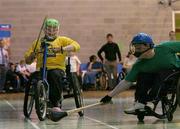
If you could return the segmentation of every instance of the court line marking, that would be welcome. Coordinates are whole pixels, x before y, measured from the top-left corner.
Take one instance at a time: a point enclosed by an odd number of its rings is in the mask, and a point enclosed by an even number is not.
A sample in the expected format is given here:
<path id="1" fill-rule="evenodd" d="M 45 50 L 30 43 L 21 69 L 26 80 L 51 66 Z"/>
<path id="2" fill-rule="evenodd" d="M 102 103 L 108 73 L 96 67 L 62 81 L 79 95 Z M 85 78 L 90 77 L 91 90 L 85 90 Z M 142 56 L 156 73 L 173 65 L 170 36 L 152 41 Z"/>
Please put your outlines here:
<path id="1" fill-rule="evenodd" d="M 116 127 L 115 127 L 104 122 L 100 121 L 96 119 L 90 118 L 92 117 L 84 116 L 86 118 L 90 120 L 101 124 L 102 125 L 109 127 L 113 129 L 120 129 Z"/>
<path id="2" fill-rule="evenodd" d="M 16 109 L 9 101 L 4 99 L 4 100 L 13 110 L 17 110 Z"/>
<path id="3" fill-rule="evenodd" d="M 31 121 L 32 120 L 27 119 L 27 122 L 31 124 L 35 129 L 40 129 L 36 124 Z M 4 100 L 13 110 L 17 110 L 16 109 L 9 101 L 4 99 Z"/>
<path id="4" fill-rule="evenodd" d="M 22 116 L 25 120 L 26 118 L 26 121 L 32 125 L 35 129 L 42 129 L 39 127 L 33 122 L 29 119 L 24 117 L 24 115 L 21 115 L 21 118 Z"/>
<path id="5" fill-rule="evenodd" d="M 35 123 L 28 119 L 27 118 L 28 123 L 29 123 L 36 129 L 40 129 Z"/>

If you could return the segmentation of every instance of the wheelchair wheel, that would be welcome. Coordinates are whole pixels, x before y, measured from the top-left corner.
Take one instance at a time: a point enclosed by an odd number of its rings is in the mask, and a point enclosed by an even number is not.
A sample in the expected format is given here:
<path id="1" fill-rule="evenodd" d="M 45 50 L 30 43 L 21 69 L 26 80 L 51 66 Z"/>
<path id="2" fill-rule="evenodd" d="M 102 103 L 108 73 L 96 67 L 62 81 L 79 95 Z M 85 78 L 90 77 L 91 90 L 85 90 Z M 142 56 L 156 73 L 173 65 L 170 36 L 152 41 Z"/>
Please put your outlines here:
<path id="1" fill-rule="evenodd" d="M 76 75 L 72 75 L 72 81 L 73 91 L 76 107 L 77 108 L 85 106 L 84 105 L 83 100 L 82 89 L 81 89 L 79 81 Z M 83 116 L 84 115 L 84 111 L 80 111 L 79 113 L 78 111 L 79 116 Z"/>
<path id="2" fill-rule="evenodd" d="M 32 84 L 30 84 L 25 87 L 25 92 L 24 101 L 23 108 L 24 116 L 28 118 L 30 117 L 33 107 L 34 103 L 34 98 L 35 100 L 34 95 L 34 88 Z"/>
<path id="3" fill-rule="evenodd" d="M 166 82 L 165 88 L 168 88 L 165 90 L 167 90 L 163 96 L 162 101 L 162 110 L 164 111 L 163 114 L 165 114 L 167 117 L 168 121 L 172 121 L 173 117 L 173 113 L 174 113 L 177 107 L 178 103 L 178 96 L 176 95 L 178 95 L 177 91 L 178 93 L 177 89 L 179 86 L 177 85 L 180 85 L 180 82 L 179 82 L 177 77 L 179 76 L 179 72 L 175 73 L 168 78 L 167 77 L 165 84 Z"/>
<path id="4" fill-rule="evenodd" d="M 139 122 L 143 122 L 144 120 L 144 114 L 140 112 L 137 114 L 137 117 L 139 121 Z"/>
<path id="5" fill-rule="evenodd" d="M 171 112 L 167 112 L 167 117 L 168 121 L 172 121 L 173 119 L 173 114 Z"/>
<path id="6" fill-rule="evenodd" d="M 167 121 L 172 121 L 173 117 L 173 112 L 170 110 L 172 110 L 170 106 L 171 105 L 167 105 L 169 104 L 163 102 L 162 105 L 163 115 L 167 117 L 166 118 L 169 120 Z"/>
<path id="7" fill-rule="evenodd" d="M 176 89 L 177 102 L 180 108 L 180 79 L 179 77 L 178 83 Z"/>
<path id="8" fill-rule="evenodd" d="M 45 85 L 41 79 L 40 81 L 38 81 L 35 92 L 35 106 L 37 115 L 40 121 L 41 121 L 45 120 L 47 111 L 47 105 L 46 94 L 46 90 Z"/>
<path id="9" fill-rule="evenodd" d="M 102 74 L 100 78 L 100 89 L 105 90 L 107 89 L 108 85 L 108 77 L 106 73 L 102 73 Z"/>
<path id="10" fill-rule="evenodd" d="M 173 117 L 173 113 L 174 113 L 177 107 L 177 103 L 176 94 L 175 92 L 173 93 L 168 93 L 166 97 L 162 100 L 163 102 L 162 101 L 162 106 L 163 114 L 167 116 L 168 121 L 172 121 Z"/>

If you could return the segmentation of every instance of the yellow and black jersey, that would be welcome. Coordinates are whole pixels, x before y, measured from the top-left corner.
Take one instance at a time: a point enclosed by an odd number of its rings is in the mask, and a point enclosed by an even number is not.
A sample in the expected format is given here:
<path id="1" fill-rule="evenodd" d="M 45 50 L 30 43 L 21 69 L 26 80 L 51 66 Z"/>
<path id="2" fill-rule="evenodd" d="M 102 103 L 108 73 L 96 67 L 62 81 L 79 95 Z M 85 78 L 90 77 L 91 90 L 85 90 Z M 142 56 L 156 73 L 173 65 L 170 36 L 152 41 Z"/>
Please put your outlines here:
<path id="1" fill-rule="evenodd" d="M 65 58 L 67 54 L 68 53 L 65 52 L 61 53 L 56 53 L 56 55 L 51 57 L 48 57 L 47 60 L 46 66 L 48 70 L 53 69 L 60 69 L 65 70 Z M 80 45 L 75 41 L 69 38 L 65 37 L 58 36 L 54 41 L 48 42 L 51 44 L 47 47 L 50 48 L 59 48 L 64 47 L 69 45 L 73 45 L 74 47 L 74 51 L 78 51 L 80 49 Z M 36 55 L 37 61 L 37 70 L 42 67 L 43 59 L 43 53 L 38 53 L 40 51 L 42 51 L 41 44 L 40 40 L 37 44 L 37 46 L 35 52 L 37 52 L 38 54 Z M 29 49 L 25 54 L 25 58 L 27 58 L 34 50 L 35 45 L 36 43 L 36 39 L 33 43 L 32 47 L 30 48 Z M 49 55 L 51 52 L 52 51 L 48 51 Z"/>

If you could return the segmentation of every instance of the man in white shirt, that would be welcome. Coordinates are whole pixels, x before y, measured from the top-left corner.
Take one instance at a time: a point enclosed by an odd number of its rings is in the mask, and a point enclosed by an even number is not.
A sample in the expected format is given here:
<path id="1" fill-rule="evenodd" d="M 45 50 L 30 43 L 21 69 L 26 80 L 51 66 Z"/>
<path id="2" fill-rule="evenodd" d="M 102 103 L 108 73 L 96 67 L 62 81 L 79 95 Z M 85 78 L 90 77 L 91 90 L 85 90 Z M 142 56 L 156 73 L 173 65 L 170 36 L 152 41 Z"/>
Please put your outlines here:
<path id="1" fill-rule="evenodd" d="M 7 67 L 8 65 L 9 58 L 8 53 L 4 48 L 3 39 L 0 39 L 0 92 L 3 92 L 5 82 L 6 78 Z"/>
<path id="2" fill-rule="evenodd" d="M 25 87 L 26 86 L 29 79 L 30 75 L 29 71 L 28 71 L 24 60 L 20 60 L 20 63 L 16 66 L 16 70 L 15 71 L 18 76 L 19 76 L 20 80 L 20 85 L 21 83 L 20 90 L 22 90 L 23 91 Z"/>
<path id="3" fill-rule="evenodd" d="M 66 56 L 66 66 L 68 64 L 68 57 L 71 57 L 70 58 L 70 63 L 71 67 L 70 72 L 74 73 L 74 72 L 78 73 L 76 74 L 79 75 L 79 70 L 81 62 L 77 56 L 76 56 L 74 52 L 69 52 L 69 54 L 67 58 Z"/>
<path id="4" fill-rule="evenodd" d="M 30 74 L 35 72 L 36 71 L 37 59 L 36 59 L 30 64 L 26 64 L 26 67 L 28 71 Z"/>
<path id="5" fill-rule="evenodd" d="M 74 52 L 69 52 L 68 55 L 68 57 L 66 57 L 66 72 L 67 76 L 71 75 L 73 83 L 78 87 L 81 88 L 79 87 L 80 85 L 80 80 L 82 80 L 78 77 L 80 77 L 80 66 L 81 62 L 77 56 L 76 56 Z"/>

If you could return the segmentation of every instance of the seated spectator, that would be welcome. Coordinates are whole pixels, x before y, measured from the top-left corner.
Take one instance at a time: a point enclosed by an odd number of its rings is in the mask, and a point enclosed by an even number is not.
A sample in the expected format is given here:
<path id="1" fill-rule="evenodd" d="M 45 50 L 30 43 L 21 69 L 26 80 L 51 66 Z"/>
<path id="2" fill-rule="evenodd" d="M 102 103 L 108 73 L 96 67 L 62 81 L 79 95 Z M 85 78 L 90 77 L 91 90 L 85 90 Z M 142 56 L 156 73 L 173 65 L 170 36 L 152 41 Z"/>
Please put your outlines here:
<path id="1" fill-rule="evenodd" d="M 18 91 L 20 87 L 20 81 L 19 77 L 15 72 L 15 64 L 11 63 L 9 63 L 9 69 L 6 74 L 6 78 L 5 89 L 6 91 L 11 90 Z"/>
<path id="2" fill-rule="evenodd" d="M 29 71 L 28 71 L 24 60 L 21 60 L 19 64 L 17 65 L 16 70 L 17 75 L 20 77 L 21 87 L 22 88 L 24 88 L 28 81 L 28 79 L 30 75 Z"/>
<path id="3" fill-rule="evenodd" d="M 28 63 L 26 66 L 27 70 L 30 74 L 35 72 L 36 70 L 37 59 L 36 59 L 29 65 Z"/>
<path id="4" fill-rule="evenodd" d="M 102 72 L 102 65 L 103 67 L 102 63 L 97 61 L 97 57 L 95 55 L 91 55 L 93 56 L 90 56 L 89 61 L 91 62 L 88 62 L 88 67 L 87 71 L 84 76 L 83 81 L 84 89 L 86 90 L 95 84 L 96 80 L 96 77 L 100 75 L 99 74 Z"/>

